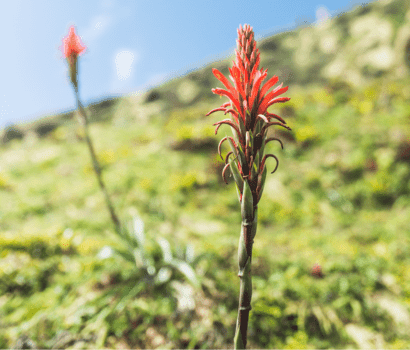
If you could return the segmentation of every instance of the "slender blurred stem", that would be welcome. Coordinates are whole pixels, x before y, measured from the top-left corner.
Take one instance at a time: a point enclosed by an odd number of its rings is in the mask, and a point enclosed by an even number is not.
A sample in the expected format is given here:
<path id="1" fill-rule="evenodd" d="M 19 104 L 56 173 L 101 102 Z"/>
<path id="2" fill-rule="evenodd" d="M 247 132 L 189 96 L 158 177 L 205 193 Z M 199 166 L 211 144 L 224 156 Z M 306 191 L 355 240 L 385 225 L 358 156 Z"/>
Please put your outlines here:
<path id="1" fill-rule="evenodd" d="M 104 195 L 106 204 L 108 209 L 110 213 L 111 219 L 115 227 L 115 229 L 119 234 L 121 228 L 119 220 L 115 212 L 114 207 L 109 196 L 102 178 L 101 167 L 99 163 L 95 152 L 94 147 L 89 134 L 88 125 L 88 121 L 86 113 L 84 108 L 79 99 L 78 87 L 74 85 L 74 87 L 78 110 L 81 117 L 81 123 L 82 123 L 86 140 L 88 146 L 92 161 L 94 170 L 100 187 Z"/>
<path id="2" fill-rule="evenodd" d="M 251 309 L 252 289 L 251 261 L 252 253 L 253 238 L 256 232 L 256 220 L 249 222 L 242 218 L 241 233 L 239 243 L 238 252 L 239 264 L 240 290 L 238 314 L 234 343 L 234 349 L 245 349 L 247 342 L 247 334 L 249 315 Z"/>

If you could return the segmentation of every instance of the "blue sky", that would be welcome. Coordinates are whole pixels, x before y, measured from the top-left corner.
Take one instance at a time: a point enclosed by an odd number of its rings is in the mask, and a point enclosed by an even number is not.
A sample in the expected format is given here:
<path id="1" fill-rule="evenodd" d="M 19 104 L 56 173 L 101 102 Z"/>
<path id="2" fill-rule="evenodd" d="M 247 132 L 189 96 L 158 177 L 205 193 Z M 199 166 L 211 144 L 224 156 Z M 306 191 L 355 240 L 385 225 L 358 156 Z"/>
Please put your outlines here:
<path id="1" fill-rule="evenodd" d="M 68 79 L 66 62 L 59 48 L 71 24 L 75 25 L 77 33 L 87 47 L 87 51 L 80 57 L 79 68 L 80 94 L 85 105 L 107 96 L 113 96 L 142 90 L 190 70 L 233 53 L 236 43 L 236 30 L 239 24 L 251 24 L 257 38 L 292 28 L 306 21 L 313 24 L 319 14 L 328 12 L 332 17 L 362 2 L 347 0 L 230 1 L 218 0 L 197 1 L 179 0 L 122 1 L 118 0 L 76 0 L 66 1 L 44 0 L 14 0 L 3 3 L 0 15 L 1 51 L 0 62 L 0 127 L 13 123 L 18 123 L 75 108 L 74 95 Z"/>

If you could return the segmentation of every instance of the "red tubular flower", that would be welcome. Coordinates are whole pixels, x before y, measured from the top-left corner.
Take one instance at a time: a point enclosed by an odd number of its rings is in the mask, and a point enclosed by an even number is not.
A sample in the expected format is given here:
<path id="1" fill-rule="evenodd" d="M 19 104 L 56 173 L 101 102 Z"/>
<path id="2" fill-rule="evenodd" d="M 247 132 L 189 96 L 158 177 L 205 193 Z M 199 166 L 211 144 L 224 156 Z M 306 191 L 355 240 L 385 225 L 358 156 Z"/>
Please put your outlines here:
<path id="1" fill-rule="evenodd" d="M 246 25 L 239 27 L 236 54 L 236 59 L 233 63 L 233 67 L 229 69 L 231 82 L 218 70 L 214 68 L 213 73 L 226 89 L 218 88 L 212 89 L 213 93 L 227 97 L 230 101 L 210 111 L 207 115 L 219 111 L 231 114 L 232 120 L 225 120 L 213 124 L 218 128 L 223 124 L 228 124 L 232 128 L 234 139 L 230 143 L 232 151 L 236 154 L 235 163 L 243 179 L 247 179 L 255 199 L 259 201 L 261 193 L 257 193 L 263 188 L 264 176 L 257 176 L 264 171 L 266 158 L 271 155 L 264 156 L 263 152 L 267 134 L 267 130 L 270 126 L 277 125 L 291 130 L 280 116 L 268 112 L 268 108 L 273 104 L 289 101 L 289 97 L 278 97 L 287 91 L 288 87 L 282 87 L 282 83 L 271 91 L 269 91 L 280 79 L 275 75 L 263 83 L 267 76 L 267 69 L 259 69 L 260 54 L 257 48 L 252 27 Z M 224 169 L 224 175 L 227 168 L 228 164 Z"/>
<path id="2" fill-rule="evenodd" d="M 67 58 L 70 56 L 75 55 L 75 56 L 80 55 L 86 50 L 86 46 L 84 45 L 83 44 L 80 38 L 75 32 L 75 27 L 71 26 L 69 30 L 69 34 L 67 36 L 63 38 L 63 46 L 62 46 L 64 57 Z"/>

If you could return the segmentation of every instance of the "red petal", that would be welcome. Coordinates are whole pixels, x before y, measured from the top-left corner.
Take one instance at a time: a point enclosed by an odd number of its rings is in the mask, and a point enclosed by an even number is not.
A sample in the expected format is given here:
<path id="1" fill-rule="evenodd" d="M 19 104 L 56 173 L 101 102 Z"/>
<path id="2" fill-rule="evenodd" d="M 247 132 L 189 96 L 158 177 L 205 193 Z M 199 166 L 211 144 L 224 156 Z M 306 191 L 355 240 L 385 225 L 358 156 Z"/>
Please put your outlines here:
<path id="1" fill-rule="evenodd" d="M 266 122 L 267 123 L 269 123 L 269 121 L 267 117 L 261 114 L 257 115 L 257 116 L 256 120 L 260 119 Z"/>
<path id="2" fill-rule="evenodd" d="M 227 168 L 231 165 L 229 163 L 225 165 L 222 172 L 222 177 L 225 183 L 228 184 L 228 183 L 225 176 Z"/>
<path id="3" fill-rule="evenodd" d="M 289 130 L 291 130 L 291 128 L 286 125 L 283 124 L 279 122 L 269 122 L 269 123 L 264 125 L 261 130 L 260 134 L 263 136 L 265 132 L 268 128 L 269 127 L 274 125 L 278 125 L 283 127 Z"/>
<path id="4" fill-rule="evenodd" d="M 239 112 L 240 108 L 239 101 L 229 92 L 223 89 L 216 88 L 211 90 L 216 94 L 221 95 L 228 97 L 238 110 Z"/>
<path id="5" fill-rule="evenodd" d="M 278 115 L 270 113 L 267 113 L 265 114 L 268 119 L 269 119 L 273 118 L 278 120 L 285 124 L 286 124 L 286 121 Z"/>
<path id="6" fill-rule="evenodd" d="M 256 64 L 255 64 L 253 68 L 251 73 L 250 78 L 251 81 L 254 80 L 257 74 L 258 70 L 257 71 L 258 67 Z"/>
<path id="7" fill-rule="evenodd" d="M 272 105 L 276 103 L 281 103 L 289 101 L 291 99 L 288 97 L 282 97 L 280 98 L 274 99 L 269 102 L 267 106 L 267 108 Z"/>
<path id="8" fill-rule="evenodd" d="M 263 98 L 264 97 L 260 95 L 260 104 L 266 103 L 270 101 L 273 98 L 287 91 L 288 87 L 282 88 L 283 83 L 281 83 L 281 84 L 269 93 Z M 279 92 L 280 91 L 282 92 Z"/>
<path id="9" fill-rule="evenodd" d="M 239 118 L 238 112 L 233 109 L 226 109 L 225 112 L 225 114 L 230 113 L 234 116 L 236 122 L 238 123 L 238 116 Z"/>
<path id="10" fill-rule="evenodd" d="M 233 94 L 235 93 L 235 91 L 233 87 L 228 80 L 218 69 L 214 68 L 213 67 L 212 71 L 216 78 L 221 81 L 226 88 Z"/>
<path id="11" fill-rule="evenodd" d="M 219 128 L 222 124 L 227 124 L 233 128 L 237 133 L 239 139 L 243 138 L 238 127 L 233 121 L 229 119 L 224 119 L 226 120 L 223 120 L 213 124 L 215 126 L 217 126 L 215 132 L 216 135 Z"/>
<path id="12" fill-rule="evenodd" d="M 255 66 L 259 67 L 260 62 L 260 58 L 259 49 L 257 49 L 256 52 L 257 57 L 256 58 Z"/>
<path id="13" fill-rule="evenodd" d="M 261 163 L 260 168 L 260 173 L 263 173 L 265 165 L 266 160 L 268 157 L 272 157 L 275 158 L 276 162 L 276 166 L 274 170 L 270 173 L 273 174 L 277 169 L 279 164 L 279 160 L 278 159 L 275 155 L 271 154 L 266 154 L 268 155 L 265 155 Z"/>
<path id="14" fill-rule="evenodd" d="M 232 66 L 231 73 L 232 75 L 234 80 L 236 89 L 241 95 L 244 100 L 246 99 L 246 96 L 243 90 L 241 82 L 241 78 L 240 71 L 238 67 L 234 66 L 233 68 Z"/>
<path id="15" fill-rule="evenodd" d="M 275 89 L 268 94 L 266 96 L 260 103 L 260 106 L 261 110 L 266 110 L 272 103 L 270 102 L 274 101 L 281 102 L 286 102 L 279 99 L 273 100 L 272 99 L 281 94 L 282 94 L 288 90 L 288 87 L 282 88 L 279 87 Z M 277 102 L 272 102 L 275 103 Z M 265 113 L 260 113 L 263 114 Z"/>
<path id="16" fill-rule="evenodd" d="M 261 85 L 262 81 L 266 78 L 266 73 L 264 74 L 262 74 L 259 72 L 257 73 L 261 74 L 257 79 L 253 86 L 251 95 L 249 103 L 250 106 L 249 106 L 252 111 L 254 101 L 256 98 L 259 91 L 260 83 Z"/>
<path id="17" fill-rule="evenodd" d="M 223 161 L 223 158 L 221 152 L 221 147 L 223 143 L 223 142 L 227 140 L 228 136 L 225 136 L 225 137 L 221 139 L 218 145 L 218 153 L 220 156 Z"/>
<path id="18" fill-rule="evenodd" d="M 223 107 L 219 107 L 217 108 L 216 108 L 207 113 L 206 116 L 208 116 L 213 113 L 217 111 L 224 111 L 227 109 Z"/>
<path id="19" fill-rule="evenodd" d="M 278 82 L 279 78 L 276 76 L 274 76 L 268 80 L 264 85 L 261 90 L 260 94 L 260 98 L 264 98 L 263 97 L 268 90 L 274 85 Z"/>

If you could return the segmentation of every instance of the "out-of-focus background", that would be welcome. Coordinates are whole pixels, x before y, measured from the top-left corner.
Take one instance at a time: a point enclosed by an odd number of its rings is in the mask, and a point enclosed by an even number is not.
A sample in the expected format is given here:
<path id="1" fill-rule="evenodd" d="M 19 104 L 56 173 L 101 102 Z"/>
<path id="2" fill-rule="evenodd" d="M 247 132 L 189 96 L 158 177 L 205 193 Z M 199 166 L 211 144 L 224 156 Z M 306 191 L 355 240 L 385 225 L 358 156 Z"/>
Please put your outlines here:
<path id="1" fill-rule="evenodd" d="M 236 45 L 234 38 L 238 24 L 250 23 L 253 27 L 256 35 L 260 37 L 293 28 L 302 23 L 311 23 L 350 8 L 356 3 L 348 0 L 305 1 L 295 0 L 286 3 L 275 1 L 260 1 L 251 7 L 245 2 L 219 1 L 199 2 L 194 6 L 187 0 L 170 2 L 158 1 L 145 2 L 141 1 L 126 2 L 111 0 L 90 0 L 85 3 L 79 0 L 58 2 L 48 0 L 33 2 L 25 0 L 17 0 L 5 4 L 0 15 L 0 29 L 2 33 L 2 56 L 0 60 L 2 68 L 0 94 L 0 127 L 21 121 L 37 119 L 44 115 L 64 112 L 73 108 L 75 103 L 66 72 L 66 63 L 59 48 L 71 25 L 75 25 L 77 33 L 88 48 L 81 61 L 80 72 L 82 98 L 87 103 L 132 92 L 141 91 L 211 62 L 231 54 Z"/>
<path id="2" fill-rule="evenodd" d="M 218 141 L 230 130 L 222 128 L 215 137 L 213 123 L 223 118 L 222 112 L 205 117 L 206 113 L 226 101 L 211 93 L 212 87 L 222 87 L 210 70 L 214 67 L 229 75 L 238 24 L 250 23 L 255 31 L 261 53 L 261 65 L 288 87 L 290 101 L 270 108 L 284 118 L 293 131 L 274 129 L 270 134 L 284 140 L 284 150 L 272 143 L 266 149 L 279 157 L 278 172 L 268 177 L 259 209 L 259 224 L 253 252 L 253 297 L 249 328 L 249 348 L 409 348 L 410 258 L 410 1 L 392 0 L 359 5 L 339 3 L 342 12 L 332 8 L 334 2 L 281 4 L 267 3 L 252 7 L 214 4 L 198 9 L 176 4 L 167 8 L 138 5 L 126 8 L 114 2 L 93 2 L 80 12 L 78 1 L 65 6 L 49 3 L 10 5 L 10 15 L 1 14 L 6 52 L 2 58 L 5 75 L 0 96 L 8 96 L 3 104 L 0 155 L 0 348 L 139 348 L 231 348 L 238 302 L 237 245 L 240 228 L 239 204 L 232 179 L 226 186 L 221 177 L 223 163 L 217 154 Z M 83 133 L 77 120 L 66 64 L 57 48 L 73 23 L 88 49 L 80 59 L 80 86 L 90 120 L 90 130 L 110 194 L 125 228 L 121 237 L 115 234 L 92 168 Z M 56 13 L 41 21 L 32 13 Z"/>

